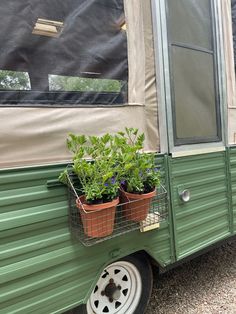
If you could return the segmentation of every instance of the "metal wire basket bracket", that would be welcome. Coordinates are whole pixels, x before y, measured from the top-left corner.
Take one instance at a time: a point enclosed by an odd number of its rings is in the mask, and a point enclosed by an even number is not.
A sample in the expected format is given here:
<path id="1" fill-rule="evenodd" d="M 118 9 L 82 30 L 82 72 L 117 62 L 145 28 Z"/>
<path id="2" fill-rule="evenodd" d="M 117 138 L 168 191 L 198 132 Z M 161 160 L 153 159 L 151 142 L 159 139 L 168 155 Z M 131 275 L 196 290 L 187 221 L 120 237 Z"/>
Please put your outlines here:
<path id="1" fill-rule="evenodd" d="M 83 245 L 88 246 L 122 235 L 135 230 L 139 230 L 141 232 L 145 232 L 160 228 L 160 223 L 167 219 L 168 210 L 167 192 L 164 186 L 158 186 L 156 195 L 148 200 L 141 198 L 138 200 L 127 200 L 123 190 L 120 191 L 119 204 L 111 207 L 106 210 L 86 210 L 79 195 L 76 177 L 74 173 L 68 171 L 67 175 L 68 183 L 69 211 L 69 222 L 72 235 L 78 239 Z"/>

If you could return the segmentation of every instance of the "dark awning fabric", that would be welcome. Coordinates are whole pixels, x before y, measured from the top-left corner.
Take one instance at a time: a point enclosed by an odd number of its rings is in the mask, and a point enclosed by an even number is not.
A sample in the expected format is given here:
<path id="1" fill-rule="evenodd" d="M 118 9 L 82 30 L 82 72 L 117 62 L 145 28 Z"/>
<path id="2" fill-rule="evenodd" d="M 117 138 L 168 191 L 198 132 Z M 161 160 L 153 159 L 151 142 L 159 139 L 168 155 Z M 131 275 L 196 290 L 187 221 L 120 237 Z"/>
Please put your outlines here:
<path id="1" fill-rule="evenodd" d="M 236 66 L 236 0 L 232 0 L 231 3 L 232 10 L 232 14 L 233 30 L 233 36 L 234 48 L 234 52 L 235 68 Z"/>
<path id="2" fill-rule="evenodd" d="M 119 23 L 124 13 L 123 0 L 21 0 L 1 0 L 0 17 L 0 69 L 5 70 L 20 71 L 34 73 L 39 76 L 45 72 L 49 74 L 77 76 L 89 76 L 89 72 L 96 73 L 97 78 L 109 78 L 127 81 L 127 43 L 125 33 L 120 30 Z M 62 22 L 64 23 L 63 31 L 59 38 L 53 38 L 32 34 L 32 31 L 38 18 Z"/>

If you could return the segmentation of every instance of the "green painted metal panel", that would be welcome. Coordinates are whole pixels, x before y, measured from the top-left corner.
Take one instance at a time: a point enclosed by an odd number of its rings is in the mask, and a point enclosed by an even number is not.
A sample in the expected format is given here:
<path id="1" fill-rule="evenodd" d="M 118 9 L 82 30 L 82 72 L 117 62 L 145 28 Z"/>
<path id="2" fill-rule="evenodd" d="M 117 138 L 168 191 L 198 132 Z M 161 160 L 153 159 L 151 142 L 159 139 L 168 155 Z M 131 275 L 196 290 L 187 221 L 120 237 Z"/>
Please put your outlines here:
<path id="1" fill-rule="evenodd" d="M 162 176 L 170 179 L 169 184 L 172 197 L 171 201 L 172 212 L 169 205 L 169 219 L 161 225 L 161 229 L 142 234 L 136 231 L 99 244 L 92 247 L 87 248 L 71 237 L 68 227 L 67 216 L 68 207 L 66 190 L 63 186 L 53 185 L 64 166 L 57 166 L 1 171 L 0 176 L 0 253 L 0 293 L 1 297 L 0 306 L 0 313 L 35 313 L 39 314 L 62 313 L 65 309 L 73 307 L 85 301 L 105 265 L 121 257 L 139 250 L 144 250 L 148 253 L 163 266 L 174 263 L 174 248 L 178 259 L 188 256 L 197 251 L 229 236 L 232 227 L 236 233 L 235 221 L 236 211 L 236 149 L 231 149 L 229 156 L 231 165 L 227 164 L 227 152 L 197 156 L 192 156 L 173 159 L 169 157 L 158 158 L 157 162 L 162 166 Z M 191 201 L 185 204 L 180 201 L 178 192 L 186 188 L 191 190 Z M 50 188 L 46 184 L 50 180 Z M 234 216 L 234 225 L 232 222 Z"/>
<path id="2" fill-rule="evenodd" d="M 231 148 L 230 151 L 230 168 L 231 180 L 232 198 L 233 216 L 233 230 L 235 235 L 236 233 L 236 148 Z"/>
<path id="3" fill-rule="evenodd" d="M 174 225 L 173 223 L 176 246 L 176 253 L 177 259 L 181 259 L 190 255 L 218 241 L 228 237 L 231 233 L 230 228 L 231 221 L 230 193 L 228 183 L 228 178 L 227 157 L 225 152 L 208 154 L 170 159 L 170 170 L 172 197 L 172 206 Z M 179 198 L 179 193 L 186 189 L 190 190 L 191 198 L 189 202 L 185 203 Z"/>
<path id="4" fill-rule="evenodd" d="M 133 232 L 99 244 L 92 247 L 87 248 L 71 237 L 67 220 L 68 205 L 66 189 L 62 186 L 56 186 L 52 184 L 64 167 L 58 166 L 32 168 L 0 171 L 0 268 L 0 314 L 6 314 L 17 313 L 21 314 L 34 313 L 40 314 L 61 313 L 66 309 L 73 307 L 85 301 L 104 266 L 114 260 L 139 250 L 145 250 L 163 266 L 172 263 L 174 254 L 172 234 L 169 221 L 163 223 L 160 229 L 142 234 L 138 231 Z M 158 162 L 162 167 L 162 172 L 165 176 L 164 158 L 158 158 Z M 46 186 L 50 179 L 51 187 Z"/>

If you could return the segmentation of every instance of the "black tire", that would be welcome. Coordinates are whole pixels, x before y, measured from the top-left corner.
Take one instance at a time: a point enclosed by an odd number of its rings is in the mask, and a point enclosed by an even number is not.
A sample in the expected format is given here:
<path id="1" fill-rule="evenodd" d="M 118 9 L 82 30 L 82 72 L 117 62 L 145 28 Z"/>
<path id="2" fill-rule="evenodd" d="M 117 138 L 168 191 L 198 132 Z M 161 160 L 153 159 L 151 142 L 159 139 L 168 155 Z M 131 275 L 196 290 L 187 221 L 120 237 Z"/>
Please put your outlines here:
<path id="1" fill-rule="evenodd" d="M 125 261 L 133 265 L 137 270 L 141 278 L 142 287 L 141 292 L 141 293 L 137 306 L 132 314 L 144 314 L 148 304 L 151 294 L 152 291 L 153 277 L 152 269 L 150 263 L 148 259 L 145 255 L 140 253 L 140 254 L 131 255 L 121 259 L 122 260 L 120 260 L 116 262 L 122 261 L 120 262 Z M 65 313 L 63 314 L 88 314 L 86 307 L 86 305 L 83 305 Z M 127 314 L 121 311 L 117 312 L 117 314 Z M 95 314 L 103 314 L 99 312 L 98 312 Z"/>

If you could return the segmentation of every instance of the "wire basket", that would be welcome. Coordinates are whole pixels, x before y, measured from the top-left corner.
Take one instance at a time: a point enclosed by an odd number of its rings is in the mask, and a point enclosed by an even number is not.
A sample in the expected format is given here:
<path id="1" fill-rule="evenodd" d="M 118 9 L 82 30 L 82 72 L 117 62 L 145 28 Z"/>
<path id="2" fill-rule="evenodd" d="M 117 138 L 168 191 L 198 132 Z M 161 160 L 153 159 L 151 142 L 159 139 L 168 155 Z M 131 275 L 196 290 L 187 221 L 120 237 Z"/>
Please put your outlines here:
<path id="1" fill-rule="evenodd" d="M 85 246 L 90 246 L 95 244 L 127 233 L 136 230 L 140 230 L 140 232 L 146 232 L 160 227 L 160 223 L 167 219 L 168 208 L 167 191 L 162 185 L 157 188 L 155 192 L 143 195 L 128 194 L 121 189 L 119 197 L 111 202 L 91 206 L 85 203 L 84 195 L 80 196 L 80 190 L 78 187 L 78 179 L 73 173 L 69 173 L 68 177 L 69 189 L 68 187 L 69 203 L 69 218 L 70 228 L 73 236 L 80 240 Z M 133 196 L 138 196 L 138 199 L 133 199 Z M 100 208 L 104 206 L 105 204 L 105 208 Z"/>

